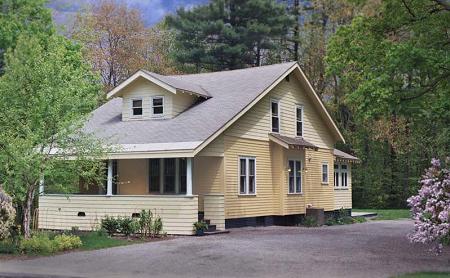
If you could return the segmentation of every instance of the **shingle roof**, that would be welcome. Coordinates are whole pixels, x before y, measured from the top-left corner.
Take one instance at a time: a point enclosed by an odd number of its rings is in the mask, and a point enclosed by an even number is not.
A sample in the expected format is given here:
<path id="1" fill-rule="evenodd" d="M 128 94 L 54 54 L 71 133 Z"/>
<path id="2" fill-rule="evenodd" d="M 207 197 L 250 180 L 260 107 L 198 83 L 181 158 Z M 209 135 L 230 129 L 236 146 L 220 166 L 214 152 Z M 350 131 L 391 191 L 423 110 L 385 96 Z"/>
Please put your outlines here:
<path id="1" fill-rule="evenodd" d="M 302 138 L 303 137 L 291 137 L 282 135 L 275 133 L 271 133 L 269 134 L 282 142 L 286 144 L 290 147 L 295 147 L 308 148 L 317 149 L 318 147 L 311 143 L 310 143 Z"/>
<path id="2" fill-rule="evenodd" d="M 96 137 L 114 144 L 142 144 L 176 142 L 197 142 L 205 140 L 217 131 L 248 105 L 281 76 L 295 65 L 295 61 L 287 63 L 237 70 L 218 72 L 164 77 L 161 81 L 165 82 L 168 80 L 177 86 L 184 86 L 188 84 L 195 84 L 195 88 L 188 87 L 194 90 L 201 88 L 206 91 L 210 98 L 171 119 L 135 121 L 122 121 L 121 115 L 122 111 L 122 98 L 114 98 L 95 110 L 85 126 L 85 132 L 93 133 Z M 158 74 L 156 78 L 162 78 Z"/>
<path id="3" fill-rule="evenodd" d="M 334 149 L 334 155 L 338 158 L 346 160 L 359 161 L 360 161 L 359 158 L 356 157 L 342 151 L 337 149 Z"/>

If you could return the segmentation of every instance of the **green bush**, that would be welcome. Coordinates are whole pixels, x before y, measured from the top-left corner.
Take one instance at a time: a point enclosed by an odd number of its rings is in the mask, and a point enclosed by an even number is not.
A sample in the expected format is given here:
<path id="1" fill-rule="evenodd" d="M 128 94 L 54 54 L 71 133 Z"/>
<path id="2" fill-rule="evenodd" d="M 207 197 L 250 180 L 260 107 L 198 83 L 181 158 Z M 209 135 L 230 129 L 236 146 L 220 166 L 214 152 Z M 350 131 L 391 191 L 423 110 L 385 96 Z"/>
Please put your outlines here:
<path id="1" fill-rule="evenodd" d="M 325 223 L 325 225 L 330 226 L 336 225 L 337 223 L 335 219 L 333 218 L 329 218 Z"/>
<path id="2" fill-rule="evenodd" d="M 158 215 L 153 222 L 152 228 L 152 232 L 153 236 L 159 236 L 161 233 L 163 229 L 163 225 L 162 220 Z"/>
<path id="3" fill-rule="evenodd" d="M 124 218 L 119 217 L 117 220 L 118 224 L 118 232 L 128 236 L 135 233 L 139 231 L 139 224 L 138 220 L 133 219 L 129 217 L 122 217 Z"/>
<path id="4" fill-rule="evenodd" d="M 318 225 L 318 224 L 315 218 L 310 216 L 306 216 L 304 219 L 303 224 L 304 226 L 309 227 L 317 227 Z"/>
<path id="5" fill-rule="evenodd" d="M 25 253 L 28 254 L 49 254 L 53 252 L 54 252 L 54 246 L 52 242 L 47 234 L 37 234 L 30 237 L 32 238 L 22 240 L 20 243 L 20 251 Z"/>
<path id="6" fill-rule="evenodd" d="M 200 231 L 204 232 L 208 230 L 208 224 L 202 220 L 198 221 L 193 224 L 194 230 L 195 232 Z"/>
<path id="7" fill-rule="evenodd" d="M 82 246 L 82 243 L 81 238 L 75 235 L 69 235 L 63 234 L 55 236 L 55 237 L 52 242 L 53 243 L 54 251 L 62 251 L 74 249 L 78 248 Z"/>
<path id="8" fill-rule="evenodd" d="M 19 251 L 19 247 L 17 246 L 17 242 L 9 239 L 1 241 L 0 242 L 0 254 L 14 254 L 18 252 Z"/>
<path id="9" fill-rule="evenodd" d="M 117 219 L 113 217 L 106 216 L 105 218 L 101 220 L 101 228 L 107 231 L 107 232 L 110 236 L 114 234 L 115 233 L 117 233 L 120 227 L 120 224 L 119 219 Z"/>
<path id="10" fill-rule="evenodd" d="M 139 219 L 140 231 L 142 236 L 150 236 L 152 233 L 151 228 L 152 230 L 153 215 L 151 211 L 149 210 L 142 210 L 140 214 Z"/>
<path id="11" fill-rule="evenodd" d="M 95 232 L 97 236 L 102 237 L 106 237 L 108 236 L 108 232 L 105 230 L 107 229 L 101 228 L 96 231 Z"/>
<path id="12" fill-rule="evenodd" d="M 14 226 L 15 222 L 16 212 L 14 207 L 13 206 L 11 197 L 3 191 L 1 187 L 0 188 L 0 240 L 4 240 L 10 236 L 11 228 Z"/>

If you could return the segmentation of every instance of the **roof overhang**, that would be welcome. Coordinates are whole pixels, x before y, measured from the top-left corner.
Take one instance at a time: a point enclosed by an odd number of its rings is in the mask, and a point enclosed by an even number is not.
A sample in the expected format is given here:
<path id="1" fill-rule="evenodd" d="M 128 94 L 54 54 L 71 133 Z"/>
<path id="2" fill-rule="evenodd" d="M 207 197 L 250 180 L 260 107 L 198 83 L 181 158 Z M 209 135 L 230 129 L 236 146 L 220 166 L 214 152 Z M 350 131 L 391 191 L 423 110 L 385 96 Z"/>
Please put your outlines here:
<path id="1" fill-rule="evenodd" d="M 334 148 L 333 153 L 335 157 L 335 161 L 342 162 L 359 163 L 361 162 L 359 158 L 356 157 L 342 151 Z"/>
<path id="2" fill-rule="evenodd" d="M 273 133 L 269 133 L 269 139 L 274 142 L 287 149 L 312 149 L 316 150 L 319 148 L 313 144 L 308 142 L 302 138 L 300 137 L 292 137 L 284 136 L 277 134 Z"/>

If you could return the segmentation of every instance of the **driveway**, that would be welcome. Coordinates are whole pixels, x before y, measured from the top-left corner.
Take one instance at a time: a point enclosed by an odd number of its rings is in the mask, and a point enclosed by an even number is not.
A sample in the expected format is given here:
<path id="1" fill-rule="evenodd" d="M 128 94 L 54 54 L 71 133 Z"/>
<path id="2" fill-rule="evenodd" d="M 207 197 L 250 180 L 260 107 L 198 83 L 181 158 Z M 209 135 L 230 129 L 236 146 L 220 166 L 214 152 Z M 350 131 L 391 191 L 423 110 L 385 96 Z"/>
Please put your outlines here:
<path id="1" fill-rule="evenodd" d="M 401 273 L 417 271 L 450 271 L 450 251 L 437 257 L 427 252 L 427 247 L 407 242 L 406 234 L 412 230 L 412 222 L 408 220 L 398 221 L 376 221 L 351 225 L 315 228 L 293 227 L 270 227 L 234 229 L 228 234 L 204 237 L 181 237 L 171 240 L 92 251 L 71 253 L 50 257 L 45 257 L 28 260 L 20 260 L 0 261 L 0 273 L 10 278 L 12 273 L 17 273 L 17 277 L 34 277 L 27 274 L 62 277 L 203 277 L 378 277 L 388 277 Z"/>

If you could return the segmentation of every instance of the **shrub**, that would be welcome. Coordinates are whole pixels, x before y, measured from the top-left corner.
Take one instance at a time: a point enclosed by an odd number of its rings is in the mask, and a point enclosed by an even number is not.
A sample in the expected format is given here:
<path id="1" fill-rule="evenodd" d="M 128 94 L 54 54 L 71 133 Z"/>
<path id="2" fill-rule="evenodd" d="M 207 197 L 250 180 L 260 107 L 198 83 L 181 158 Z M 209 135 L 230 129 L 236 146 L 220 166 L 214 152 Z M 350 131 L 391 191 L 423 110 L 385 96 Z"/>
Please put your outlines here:
<path id="1" fill-rule="evenodd" d="M 304 226 L 309 227 L 317 227 L 318 225 L 318 224 L 315 218 L 311 216 L 306 216 L 304 219 L 303 224 Z"/>
<path id="2" fill-rule="evenodd" d="M 330 226 L 336 225 L 337 223 L 335 219 L 333 218 L 329 218 L 325 223 L 325 225 Z"/>
<path id="3" fill-rule="evenodd" d="M 120 226 L 119 220 L 113 217 L 106 216 L 105 218 L 101 220 L 101 228 L 107 231 L 107 232 L 110 236 L 117 232 Z"/>
<path id="4" fill-rule="evenodd" d="M 54 251 L 61 251 L 79 248 L 80 246 L 81 248 L 82 244 L 81 238 L 75 235 L 71 235 L 61 234 L 62 235 L 57 235 L 53 240 L 53 245 Z"/>
<path id="5" fill-rule="evenodd" d="M 426 244 L 433 245 L 436 252 L 440 253 L 444 245 L 448 245 L 450 236 L 450 168 L 442 165 L 441 161 L 437 159 L 432 159 L 431 163 L 432 165 L 423 176 L 420 182 L 422 186 L 417 195 L 410 197 L 407 201 L 412 213 L 414 221 L 414 232 L 409 235 L 410 241 Z"/>
<path id="6" fill-rule="evenodd" d="M 138 230 L 139 232 L 139 222 L 136 220 L 129 217 L 125 217 L 121 218 L 120 217 L 117 219 L 118 225 L 118 229 L 119 233 L 121 233 L 127 236 L 128 236 L 137 232 Z"/>
<path id="7" fill-rule="evenodd" d="M 142 236 L 150 236 L 152 233 L 151 228 L 152 230 L 152 221 L 153 215 L 151 211 L 149 210 L 142 210 L 140 214 L 139 220 L 140 230 Z"/>
<path id="8" fill-rule="evenodd" d="M 9 239 L 1 241 L 0 242 L 0 254 L 14 254 L 18 252 L 18 249 L 17 242 Z"/>
<path id="9" fill-rule="evenodd" d="M 194 231 L 201 231 L 203 232 L 207 230 L 208 228 L 208 224 L 202 220 L 200 221 L 198 221 L 193 224 L 194 227 Z"/>
<path id="10" fill-rule="evenodd" d="M 102 228 L 98 229 L 96 232 L 95 230 L 96 235 L 100 237 L 104 237 L 108 236 L 108 233 L 106 229 Z"/>
<path id="11" fill-rule="evenodd" d="M 163 225 L 162 220 L 158 215 L 153 222 L 152 227 L 152 235 L 155 236 L 159 236 L 161 233 L 163 229 Z"/>
<path id="12" fill-rule="evenodd" d="M 3 191 L 3 190 L 0 186 L 0 240 L 4 240 L 10 236 L 11 228 L 15 224 L 15 220 L 16 212 L 14 207 L 13 206 L 11 197 Z"/>
<path id="13" fill-rule="evenodd" d="M 54 251 L 54 247 L 51 240 L 50 239 L 47 234 L 37 234 L 31 237 L 32 238 L 22 240 L 20 244 L 20 251 L 21 251 L 27 254 L 49 254 L 53 252 Z"/>

